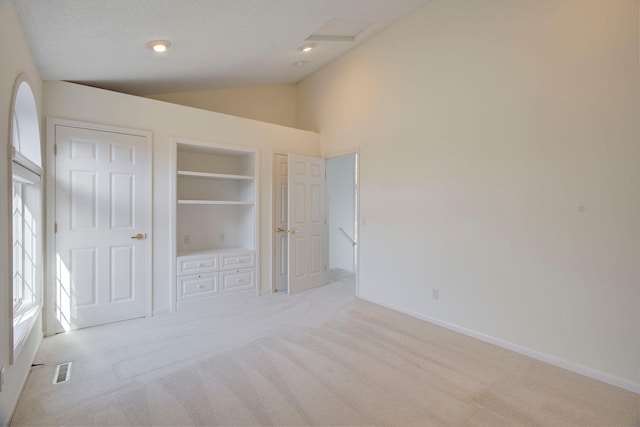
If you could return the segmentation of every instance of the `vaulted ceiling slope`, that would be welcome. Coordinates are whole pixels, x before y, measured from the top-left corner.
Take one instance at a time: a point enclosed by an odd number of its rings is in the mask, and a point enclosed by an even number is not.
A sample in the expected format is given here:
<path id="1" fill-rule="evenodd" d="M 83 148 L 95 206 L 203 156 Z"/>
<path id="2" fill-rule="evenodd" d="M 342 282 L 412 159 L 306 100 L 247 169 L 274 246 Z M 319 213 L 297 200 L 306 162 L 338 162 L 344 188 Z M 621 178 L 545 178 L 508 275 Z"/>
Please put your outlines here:
<path id="1" fill-rule="evenodd" d="M 73 81 L 113 90 L 140 95 L 297 82 L 400 19 L 425 4 L 429 0 L 54 0 L 13 0 L 30 47 L 43 79 Z M 169 51 L 163 54 L 154 54 L 146 45 L 157 38 L 172 42 Z M 315 43 L 315 49 L 305 53 L 298 49 L 306 43 Z"/>

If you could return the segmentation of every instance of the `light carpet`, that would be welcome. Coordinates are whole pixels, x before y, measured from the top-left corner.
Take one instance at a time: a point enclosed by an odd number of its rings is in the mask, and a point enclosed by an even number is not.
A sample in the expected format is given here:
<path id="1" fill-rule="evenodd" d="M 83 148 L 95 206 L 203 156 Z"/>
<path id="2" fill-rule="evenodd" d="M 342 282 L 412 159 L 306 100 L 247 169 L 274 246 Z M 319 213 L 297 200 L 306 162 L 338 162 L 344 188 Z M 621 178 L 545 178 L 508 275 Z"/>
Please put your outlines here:
<path id="1" fill-rule="evenodd" d="M 46 365 L 33 368 L 15 413 L 11 425 L 174 425 L 353 425 L 438 426 L 638 426 L 640 417 L 640 396 L 354 298 L 354 283 L 344 280 L 291 297 L 282 293 L 260 297 L 232 296 L 191 312 L 112 324 L 45 338 L 35 361 Z M 66 384 L 51 385 L 56 363 L 73 361 L 72 379 Z"/>

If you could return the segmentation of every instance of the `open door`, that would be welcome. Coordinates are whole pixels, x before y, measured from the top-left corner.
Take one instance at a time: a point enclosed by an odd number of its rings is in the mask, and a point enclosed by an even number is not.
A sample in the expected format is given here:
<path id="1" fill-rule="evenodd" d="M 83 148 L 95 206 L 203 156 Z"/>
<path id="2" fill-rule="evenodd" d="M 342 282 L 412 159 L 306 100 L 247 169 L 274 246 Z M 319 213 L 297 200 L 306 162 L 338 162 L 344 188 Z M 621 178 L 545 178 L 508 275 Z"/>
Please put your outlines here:
<path id="1" fill-rule="evenodd" d="M 325 253 L 326 212 L 325 207 L 325 163 L 323 159 L 293 154 L 288 155 L 288 211 L 289 231 L 288 236 L 289 280 L 288 293 L 293 294 L 328 283 L 327 264 Z"/>

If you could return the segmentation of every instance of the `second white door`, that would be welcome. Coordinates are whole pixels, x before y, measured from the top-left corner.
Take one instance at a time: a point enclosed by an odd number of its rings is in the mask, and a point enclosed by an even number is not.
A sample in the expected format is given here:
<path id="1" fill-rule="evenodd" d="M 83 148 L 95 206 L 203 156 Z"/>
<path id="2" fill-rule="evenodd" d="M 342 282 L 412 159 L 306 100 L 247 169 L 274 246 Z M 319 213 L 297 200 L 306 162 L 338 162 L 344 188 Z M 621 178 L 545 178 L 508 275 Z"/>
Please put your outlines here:
<path id="1" fill-rule="evenodd" d="M 289 226 L 288 241 L 288 261 L 289 293 L 301 292 L 327 283 L 328 279 L 325 251 L 326 218 L 325 207 L 325 164 L 323 159 L 306 156 L 291 154 L 288 157 L 288 222 Z"/>
<path id="2" fill-rule="evenodd" d="M 288 281 L 289 277 L 288 264 L 288 193 L 288 155 L 276 154 L 275 159 L 275 227 L 274 238 L 275 242 L 274 269 L 275 290 L 281 292 L 283 291 L 288 292 Z"/>

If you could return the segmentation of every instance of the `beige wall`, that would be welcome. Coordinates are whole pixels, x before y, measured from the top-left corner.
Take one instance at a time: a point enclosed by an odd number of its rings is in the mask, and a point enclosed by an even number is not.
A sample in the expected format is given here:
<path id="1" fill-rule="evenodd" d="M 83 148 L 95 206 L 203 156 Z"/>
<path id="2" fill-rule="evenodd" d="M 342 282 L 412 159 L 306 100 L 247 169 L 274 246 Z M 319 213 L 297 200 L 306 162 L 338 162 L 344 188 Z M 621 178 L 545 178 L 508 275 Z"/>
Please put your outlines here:
<path id="1" fill-rule="evenodd" d="M 172 202 L 169 190 L 172 177 L 170 173 L 170 137 L 181 137 L 259 149 L 260 163 L 260 209 L 259 220 L 261 229 L 260 238 L 260 283 L 263 290 L 270 291 L 272 279 L 272 234 L 271 229 L 273 208 L 271 201 L 273 156 L 274 152 L 291 152 L 310 155 L 319 155 L 319 136 L 314 133 L 144 98 L 63 82 L 46 81 L 44 85 L 44 114 L 48 117 L 76 120 L 152 131 L 153 136 L 153 309 L 156 313 L 168 311 L 170 305 L 171 285 L 170 266 L 175 262 L 171 258 L 171 220 L 170 215 Z"/>
<path id="2" fill-rule="evenodd" d="M 275 85 L 250 87 L 161 94 L 146 96 L 150 98 L 231 115 L 295 128 L 296 122 L 296 86 L 292 84 Z"/>
<path id="3" fill-rule="evenodd" d="M 9 121 L 15 80 L 24 73 L 32 88 L 38 109 L 40 110 L 42 95 L 42 82 L 32 57 L 28 49 L 13 6 L 8 0 L 0 0 L 0 173 L 0 252 L 0 270 L 2 274 L 0 281 L 0 366 L 5 366 L 5 385 L 0 394 L 0 425 L 7 425 L 10 417 L 30 368 L 34 356 L 42 336 L 42 326 L 39 318 L 13 366 L 8 366 L 10 341 L 9 334 L 12 323 L 12 304 L 10 298 L 10 265 L 8 261 L 8 252 L 11 246 L 8 232 L 10 225 L 8 183 L 9 179 L 7 149 L 10 134 Z"/>
<path id="4" fill-rule="evenodd" d="M 634 0 L 433 0 L 422 9 L 298 84 L 299 127 L 320 131 L 325 155 L 360 146 L 361 248 L 360 293 L 362 297 L 640 392 L 640 82 L 638 34 L 638 2 Z M 432 290 L 439 289 L 439 301 L 432 298 Z"/>

